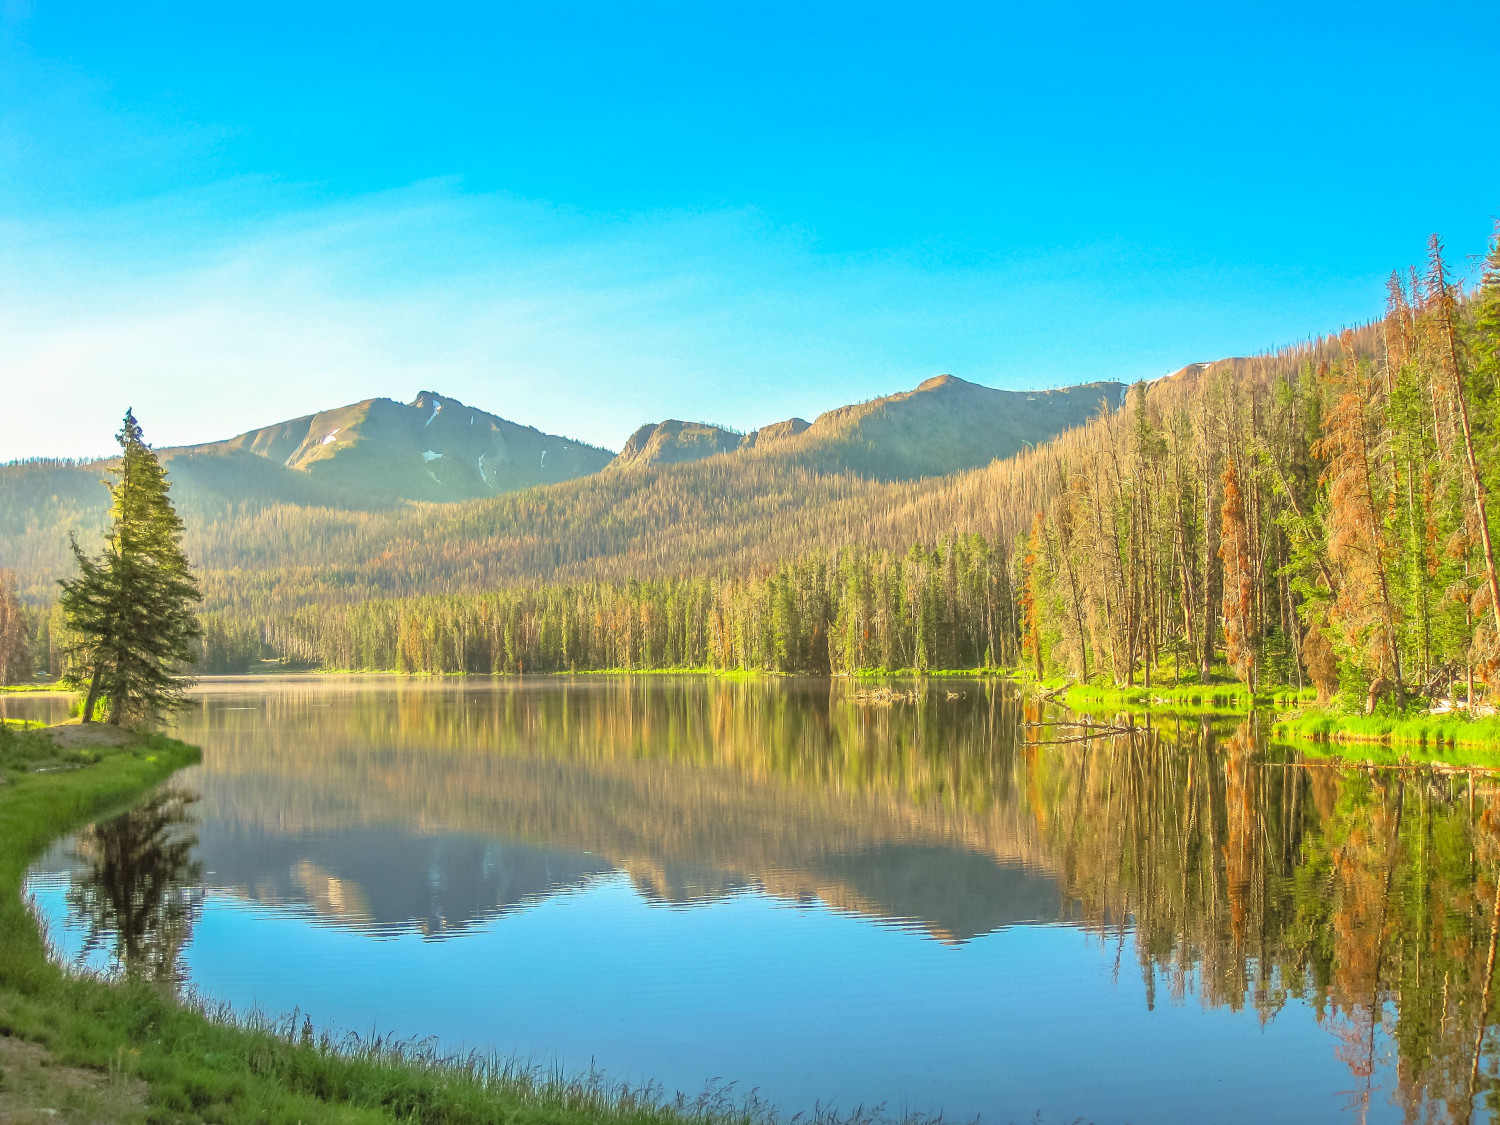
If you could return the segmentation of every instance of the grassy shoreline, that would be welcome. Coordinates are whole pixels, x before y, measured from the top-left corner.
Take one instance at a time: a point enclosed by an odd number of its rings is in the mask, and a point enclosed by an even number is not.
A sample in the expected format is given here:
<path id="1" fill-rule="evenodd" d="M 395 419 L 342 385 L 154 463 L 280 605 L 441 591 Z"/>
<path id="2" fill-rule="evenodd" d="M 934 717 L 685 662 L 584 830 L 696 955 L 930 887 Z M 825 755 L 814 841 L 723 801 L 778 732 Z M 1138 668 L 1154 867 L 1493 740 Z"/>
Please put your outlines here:
<path id="1" fill-rule="evenodd" d="M 1099 706 L 1146 710 L 1158 709 L 1207 713 L 1245 713 L 1293 705 L 1313 699 L 1313 691 L 1281 686 L 1251 692 L 1242 682 L 1143 687 L 1118 687 L 1099 685 L 1073 685 L 1063 696 L 1064 704 L 1077 711 Z"/>
<path id="2" fill-rule="evenodd" d="M 1318 742 L 1347 743 L 1380 743 L 1400 745 L 1500 750 L 1500 718 L 1470 719 L 1443 714 L 1391 715 L 1368 715 L 1348 713 L 1327 708 L 1311 707 L 1298 712 L 1279 716 L 1275 724 L 1275 732 Z"/>
<path id="3" fill-rule="evenodd" d="M 518 1125 L 597 1122 L 645 1125 L 748 1125 L 771 1119 L 765 1108 L 712 1094 L 695 1101 L 667 1101 L 650 1089 L 639 1091 L 562 1078 L 487 1058 L 444 1059 L 424 1049 L 315 1037 L 289 1020 L 278 1024 L 241 1020 L 176 997 L 159 985 L 65 972 L 49 959 L 45 940 L 21 894 L 26 870 L 54 839 L 92 820 L 121 809 L 180 768 L 200 760 L 197 748 L 159 736 L 135 738 L 122 746 L 67 749 L 44 730 L 0 728 L 0 1046 L 7 1047 L 0 1096 L 33 1098 L 17 1111 L 39 1120 L 141 1122 L 222 1122 L 228 1125 L 415 1122 L 466 1125 L 502 1121 Z M 16 1072 L 13 1059 L 27 1057 L 35 1064 Z M 66 1075 L 81 1076 L 65 1089 L 57 1083 Z"/>
<path id="4" fill-rule="evenodd" d="M 1469 719 L 1447 715 L 1372 716 L 1314 705 L 1313 689 L 1271 684 L 1252 693 L 1244 684 L 1220 675 L 1205 683 L 1192 682 L 1164 685 L 1121 687 L 1105 683 L 1076 684 L 1063 675 L 1038 681 L 1028 669 L 985 667 L 969 669 L 857 669 L 827 678 L 848 681 L 963 678 L 1004 679 L 1079 713 L 1153 713 L 1215 717 L 1243 716 L 1253 712 L 1272 712 L 1270 728 L 1275 736 L 1314 744 L 1359 746 L 1382 745 L 1443 753 L 1460 750 L 1500 754 L 1500 718 Z M 248 676 L 395 676 L 419 680 L 518 678 L 566 678 L 616 676 L 702 676 L 741 682 L 790 676 L 769 671 L 687 667 L 650 669 L 621 668 L 495 676 L 477 673 L 418 673 L 389 670 L 318 669 L 254 673 Z M 29 684 L 0 687 L 3 692 L 60 694 L 70 690 L 56 685 Z"/>

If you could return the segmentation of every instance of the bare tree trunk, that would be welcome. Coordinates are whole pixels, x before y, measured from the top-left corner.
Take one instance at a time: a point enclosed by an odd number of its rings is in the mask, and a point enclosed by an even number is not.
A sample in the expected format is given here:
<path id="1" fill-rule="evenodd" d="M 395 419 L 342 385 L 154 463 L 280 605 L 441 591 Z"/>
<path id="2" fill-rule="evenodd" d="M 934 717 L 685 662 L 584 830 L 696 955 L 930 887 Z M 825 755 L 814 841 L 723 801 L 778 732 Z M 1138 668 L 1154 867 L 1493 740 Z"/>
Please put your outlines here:
<path id="1" fill-rule="evenodd" d="M 1206 683 L 1210 677 L 1214 650 L 1213 595 L 1213 561 L 1217 554 L 1215 512 L 1212 484 L 1212 462 L 1206 458 L 1204 477 L 1204 525 L 1202 603 L 1200 615 L 1200 635 L 1201 645 L 1199 661 L 1200 682 Z"/>
<path id="2" fill-rule="evenodd" d="M 102 668 L 96 664 L 91 677 L 90 684 L 83 708 L 81 722 L 89 723 L 94 721 L 94 712 L 96 708 L 101 688 Z"/>

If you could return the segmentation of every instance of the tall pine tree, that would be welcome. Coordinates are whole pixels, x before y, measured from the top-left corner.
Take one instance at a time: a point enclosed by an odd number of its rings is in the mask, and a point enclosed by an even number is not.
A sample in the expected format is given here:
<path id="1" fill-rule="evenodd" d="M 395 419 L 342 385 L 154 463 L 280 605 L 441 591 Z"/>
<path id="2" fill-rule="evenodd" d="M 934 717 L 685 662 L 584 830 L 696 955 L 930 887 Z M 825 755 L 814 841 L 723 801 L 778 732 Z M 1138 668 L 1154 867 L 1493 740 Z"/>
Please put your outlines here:
<path id="1" fill-rule="evenodd" d="M 118 438 L 123 454 L 113 473 L 111 523 L 101 555 L 90 558 L 73 542 L 79 575 L 60 584 L 64 590 L 60 598 L 70 633 L 71 680 L 87 687 L 82 721 L 92 722 L 100 699 L 108 700 L 108 722 L 156 723 L 180 705 L 189 681 L 179 671 L 194 658 L 193 643 L 200 634 L 195 608 L 202 596 L 180 545 L 184 527 L 170 500 L 168 479 L 131 411 L 127 411 Z"/>
<path id="2" fill-rule="evenodd" d="M 33 674 L 30 646 L 30 638 L 24 613 L 16 593 L 14 576 L 9 571 L 0 571 L 0 685 L 30 680 Z"/>
<path id="3" fill-rule="evenodd" d="M 1254 610 L 1254 577 L 1243 497 L 1235 461 L 1231 456 L 1222 475 L 1223 495 L 1221 516 L 1222 534 L 1219 553 L 1223 569 L 1223 591 L 1222 610 L 1227 660 L 1238 678 L 1253 691 L 1257 688 L 1257 643 Z"/>

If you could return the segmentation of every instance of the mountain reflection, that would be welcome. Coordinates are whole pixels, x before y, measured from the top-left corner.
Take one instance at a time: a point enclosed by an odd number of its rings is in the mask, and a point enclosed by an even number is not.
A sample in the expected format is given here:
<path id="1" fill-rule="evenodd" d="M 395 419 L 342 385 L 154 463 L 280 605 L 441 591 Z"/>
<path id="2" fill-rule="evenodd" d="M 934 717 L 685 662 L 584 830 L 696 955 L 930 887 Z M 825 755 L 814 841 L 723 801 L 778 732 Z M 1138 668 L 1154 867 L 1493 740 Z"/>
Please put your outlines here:
<path id="1" fill-rule="evenodd" d="M 128 976 L 176 986 L 182 979 L 180 956 L 201 905 L 200 865 L 191 858 L 196 840 L 191 806 L 195 798 L 180 789 L 167 789 L 153 794 L 120 816 L 90 826 L 76 837 L 73 848 L 76 862 L 68 895 L 69 911 L 88 931 L 79 959 L 108 946 L 115 966 Z"/>
<path id="2" fill-rule="evenodd" d="M 608 862 L 585 854 L 548 850 L 476 836 L 413 836 L 366 828 L 280 837 L 210 825 L 201 834 L 199 853 L 214 885 L 260 902 L 308 908 L 321 920 L 385 935 L 415 929 L 434 938 L 461 931 L 467 925 L 525 906 L 553 894 L 579 888 L 615 870 Z"/>
<path id="3" fill-rule="evenodd" d="M 631 679 L 482 692 L 474 689 L 269 695 L 263 712 L 208 706 L 184 734 L 209 748 L 199 779 L 206 818 L 199 852 L 212 883 L 255 900 L 310 909 L 325 921 L 383 932 L 417 929 L 433 937 L 619 872 L 653 903 L 681 906 L 753 890 L 916 927 L 943 941 L 964 941 L 1018 922 L 1056 921 L 1070 913 L 1055 874 L 1016 802 L 995 800 L 994 749 L 1014 742 L 1020 714 L 1011 695 L 988 686 L 918 706 L 870 709 L 832 698 L 825 684 L 749 685 Z"/>

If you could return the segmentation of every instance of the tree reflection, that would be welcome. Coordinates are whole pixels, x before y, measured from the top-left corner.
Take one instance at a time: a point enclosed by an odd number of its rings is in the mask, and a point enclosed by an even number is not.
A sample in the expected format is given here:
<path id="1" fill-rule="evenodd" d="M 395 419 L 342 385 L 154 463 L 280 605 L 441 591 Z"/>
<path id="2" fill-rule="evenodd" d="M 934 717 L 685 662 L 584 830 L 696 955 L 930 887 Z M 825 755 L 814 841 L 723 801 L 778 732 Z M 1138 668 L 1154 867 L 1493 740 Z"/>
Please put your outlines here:
<path id="1" fill-rule="evenodd" d="M 1307 1002 L 1335 1040 L 1335 1053 L 1350 1069 L 1352 1111 L 1362 1120 L 1378 1093 L 1378 1073 L 1393 1068 L 1396 1098 L 1411 1120 L 1469 1121 L 1476 1096 L 1488 1114 L 1497 1109 L 1494 974 L 1500 911 L 1496 890 L 1500 859 L 1491 779 L 1482 774 L 1407 767 L 1361 768 L 1305 760 L 1267 746 L 1249 721 L 1226 738 L 1209 731 L 1167 728 L 1104 741 L 1063 769 L 1049 768 L 1037 793 L 1049 816 L 1052 853 L 1061 861 L 1065 890 L 1081 901 L 1086 924 L 1100 929 L 1127 912 L 1137 926 L 1137 952 L 1149 997 L 1163 984 L 1179 1002 L 1193 991 L 1207 1006 L 1250 1007 L 1268 1021 L 1293 997 Z"/>
<path id="2" fill-rule="evenodd" d="M 192 807 L 197 797 L 182 790 L 169 789 L 154 794 L 120 816 L 90 826 L 78 835 L 74 851 L 81 862 L 68 894 L 69 908 L 89 929 L 80 957 L 110 946 L 116 967 L 128 977 L 177 986 L 184 979 L 179 958 L 201 906 L 200 865 L 191 858 L 197 841 Z"/>

